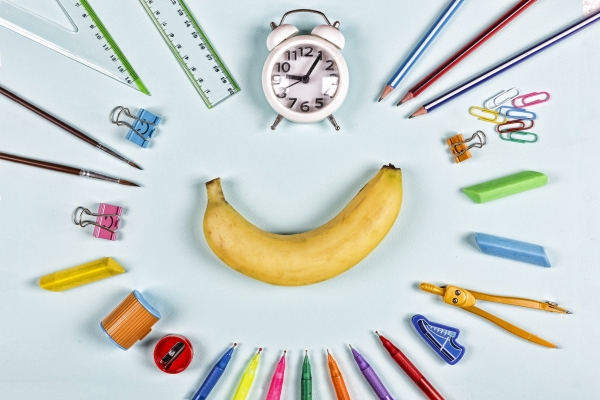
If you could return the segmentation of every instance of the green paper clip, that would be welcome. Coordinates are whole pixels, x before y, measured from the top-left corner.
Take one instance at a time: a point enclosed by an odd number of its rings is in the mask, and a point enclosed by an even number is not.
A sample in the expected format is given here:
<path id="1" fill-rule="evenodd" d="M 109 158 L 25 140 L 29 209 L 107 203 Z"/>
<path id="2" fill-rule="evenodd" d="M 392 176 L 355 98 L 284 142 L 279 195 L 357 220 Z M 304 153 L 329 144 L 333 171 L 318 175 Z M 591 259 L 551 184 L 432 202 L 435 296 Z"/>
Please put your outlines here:
<path id="1" fill-rule="evenodd" d="M 541 173 L 533 171 L 524 171 L 519 173 L 507 176 L 479 184 L 462 189 L 465 194 L 474 201 L 479 204 L 484 203 L 502 198 L 547 185 L 548 177 Z"/>
<path id="2" fill-rule="evenodd" d="M 39 281 L 39 286 L 43 289 L 56 292 L 60 292 L 111 277 L 115 275 L 121 274 L 127 271 L 113 259 L 107 257 L 53 273 L 41 277 Z"/>
<path id="3" fill-rule="evenodd" d="M 509 141 L 517 143 L 525 144 L 530 143 L 534 143 L 538 141 L 538 135 L 532 132 L 518 131 L 513 132 L 506 132 L 500 133 L 500 137 L 502 140 Z M 504 136 L 506 133 L 506 137 Z"/>

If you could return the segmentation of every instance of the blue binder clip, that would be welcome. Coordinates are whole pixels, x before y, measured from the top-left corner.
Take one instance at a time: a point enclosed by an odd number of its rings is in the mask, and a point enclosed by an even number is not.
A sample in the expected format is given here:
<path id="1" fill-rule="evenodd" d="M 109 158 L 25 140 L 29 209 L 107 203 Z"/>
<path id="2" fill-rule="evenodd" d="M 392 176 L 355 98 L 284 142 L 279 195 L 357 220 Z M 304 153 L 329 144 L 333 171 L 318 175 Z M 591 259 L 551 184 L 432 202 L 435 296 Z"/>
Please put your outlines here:
<path id="1" fill-rule="evenodd" d="M 128 108 L 118 106 L 110 113 L 110 121 L 119 126 L 126 126 L 130 128 L 127 134 L 126 139 L 144 148 L 147 148 L 149 144 L 149 140 L 152 136 L 161 120 L 161 118 L 144 109 L 140 109 L 137 116 L 133 116 L 130 112 Z M 133 120 L 133 125 L 125 121 L 119 120 L 121 113 Z"/>
<path id="2" fill-rule="evenodd" d="M 413 315 L 412 322 L 418 333 L 435 352 L 445 361 L 449 364 L 453 365 L 459 362 L 465 353 L 465 347 L 456 342 L 460 333 L 459 329 L 436 323 L 429 320 L 421 314 Z"/>

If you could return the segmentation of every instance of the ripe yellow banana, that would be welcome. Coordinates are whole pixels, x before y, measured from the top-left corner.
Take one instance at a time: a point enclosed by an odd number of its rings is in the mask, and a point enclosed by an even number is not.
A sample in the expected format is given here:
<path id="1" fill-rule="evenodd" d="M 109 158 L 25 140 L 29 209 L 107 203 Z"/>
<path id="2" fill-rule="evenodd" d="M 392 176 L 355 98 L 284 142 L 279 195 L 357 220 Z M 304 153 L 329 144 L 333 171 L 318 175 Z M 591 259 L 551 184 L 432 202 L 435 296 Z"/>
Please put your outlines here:
<path id="1" fill-rule="evenodd" d="M 252 278 L 275 285 L 296 286 L 312 284 L 332 278 L 346 271 L 362 260 L 381 242 L 393 225 L 400 211 L 403 195 L 401 170 L 391 165 L 382 168 L 338 215 L 322 226 L 307 232 L 289 235 L 273 234 L 260 229 L 248 221 L 233 208 L 225 199 L 219 178 L 206 182 L 208 202 L 203 225 L 205 238 L 212 251 L 226 264 L 235 270 Z"/>

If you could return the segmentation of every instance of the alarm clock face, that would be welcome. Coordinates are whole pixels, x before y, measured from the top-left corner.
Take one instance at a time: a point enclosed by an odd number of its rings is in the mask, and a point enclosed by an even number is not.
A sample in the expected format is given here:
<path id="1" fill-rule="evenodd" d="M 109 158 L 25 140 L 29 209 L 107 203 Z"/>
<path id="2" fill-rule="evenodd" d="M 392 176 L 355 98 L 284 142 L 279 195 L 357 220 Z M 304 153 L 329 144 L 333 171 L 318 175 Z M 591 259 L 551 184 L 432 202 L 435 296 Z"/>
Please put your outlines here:
<path id="1" fill-rule="evenodd" d="M 300 43 L 287 47 L 275 61 L 271 71 L 271 84 L 273 92 L 280 104 L 291 111 L 302 113 L 314 113 L 331 103 L 338 92 L 338 86 L 340 78 L 338 66 L 333 55 L 325 48 L 314 44 Z"/>

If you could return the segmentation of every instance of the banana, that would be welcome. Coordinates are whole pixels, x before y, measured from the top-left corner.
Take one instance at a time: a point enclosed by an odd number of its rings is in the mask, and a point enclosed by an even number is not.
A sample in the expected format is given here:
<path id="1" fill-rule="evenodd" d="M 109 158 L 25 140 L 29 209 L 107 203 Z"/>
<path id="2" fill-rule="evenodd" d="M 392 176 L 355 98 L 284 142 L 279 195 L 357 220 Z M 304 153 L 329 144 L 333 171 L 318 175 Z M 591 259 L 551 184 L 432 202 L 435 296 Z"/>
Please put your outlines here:
<path id="1" fill-rule="evenodd" d="M 273 285 L 292 286 L 309 285 L 332 278 L 350 269 L 363 259 L 381 242 L 393 225 L 400 211 L 403 195 L 401 170 L 391 165 L 382 168 L 338 215 L 325 224 L 313 230 L 298 234 L 284 235 L 269 233 L 253 225 L 234 209 L 225 199 L 219 177 L 206 183 L 208 201 L 203 223 L 203 231 L 208 245 L 218 258 L 231 268 L 250 277 Z"/>

